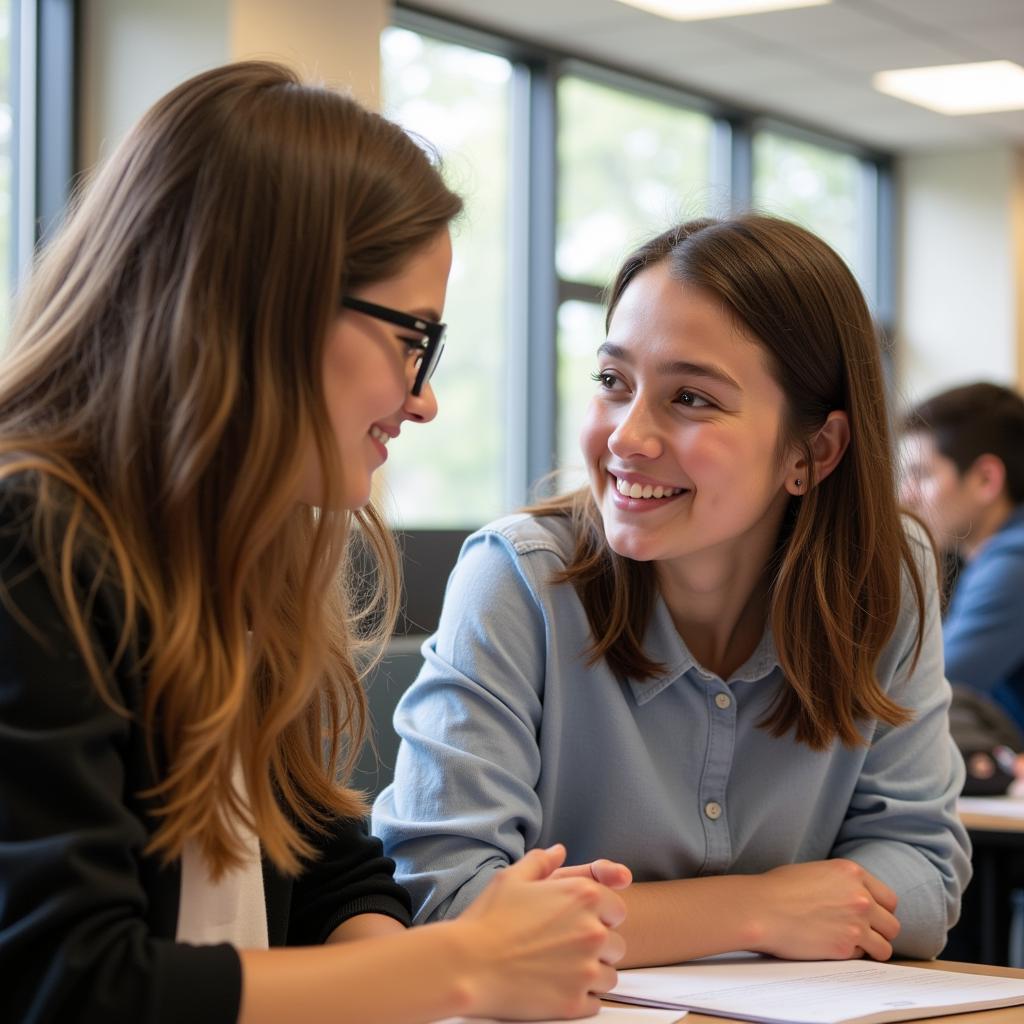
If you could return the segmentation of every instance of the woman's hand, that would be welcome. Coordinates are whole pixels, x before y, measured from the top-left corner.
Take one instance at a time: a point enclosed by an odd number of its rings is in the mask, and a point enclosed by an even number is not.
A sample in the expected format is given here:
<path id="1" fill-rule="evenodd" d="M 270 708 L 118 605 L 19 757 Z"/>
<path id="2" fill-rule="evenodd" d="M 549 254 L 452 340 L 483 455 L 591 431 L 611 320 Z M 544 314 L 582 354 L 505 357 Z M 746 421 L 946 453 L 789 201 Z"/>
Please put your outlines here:
<path id="1" fill-rule="evenodd" d="M 624 956 L 625 942 L 615 930 L 626 914 L 622 898 L 590 877 L 552 877 L 565 858 L 565 849 L 561 845 L 531 851 L 519 862 L 499 872 L 477 899 L 450 927 L 460 929 L 465 962 L 470 965 L 469 975 L 471 1015 L 524 1019 L 590 1016 L 599 1010 L 598 994 L 614 988 L 617 978 L 613 965 Z"/>
<path id="2" fill-rule="evenodd" d="M 879 961 L 889 959 L 893 952 L 892 943 L 901 928 L 894 914 L 898 899 L 890 888 L 855 862 L 842 858 L 777 867 L 756 878 L 755 933 L 758 937 L 753 947 L 757 951 L 788 959 L 846 959 L 867 956 Z"/>
<path id="3" fill-rule="evenodd" d="M 549 876 L 553 879 L 575 877 L 590 878 L 607 887 L 614 890 L 624 890 L 632 883 L 632 872 L 625 864 L 605 859 L 599 859 L 594 861 L 578 865 L 559 867 Z"/>

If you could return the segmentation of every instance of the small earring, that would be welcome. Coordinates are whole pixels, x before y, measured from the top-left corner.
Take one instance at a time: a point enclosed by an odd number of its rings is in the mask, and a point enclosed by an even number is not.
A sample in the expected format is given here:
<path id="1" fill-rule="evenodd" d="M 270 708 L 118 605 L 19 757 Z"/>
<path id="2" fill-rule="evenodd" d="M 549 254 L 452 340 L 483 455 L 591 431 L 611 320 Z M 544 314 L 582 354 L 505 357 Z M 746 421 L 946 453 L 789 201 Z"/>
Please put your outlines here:
<path id="1" fill-rule="evenodd" d="M 795 487 L 798 489 L 802 488 L 803 482 L 801 479 L 797 478 L 794 482 Z"/>

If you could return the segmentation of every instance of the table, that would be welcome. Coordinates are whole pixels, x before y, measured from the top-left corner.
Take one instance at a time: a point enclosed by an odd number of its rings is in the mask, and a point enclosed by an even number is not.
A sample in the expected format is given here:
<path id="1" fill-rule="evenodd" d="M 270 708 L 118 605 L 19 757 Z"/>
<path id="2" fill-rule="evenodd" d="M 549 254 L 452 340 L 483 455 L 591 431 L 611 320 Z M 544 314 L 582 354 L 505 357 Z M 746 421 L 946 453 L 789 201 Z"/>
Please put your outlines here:
<path id="1" fill-rule="evenodd" d="M 959 802 L 960 816 L 972 839 L 974 876 L 971 887 L 976 892 L 969 899 L 976 909 L 977 923 L 978 960 L 988 964 L 1008 964 L 1008 936 L 1011 916 L 1010 893 L 1015 885 L 1019 885 L 1024 874 L 1024 798 L 1007 797 L 961 798 Z"/>
<path id="2" fill-rule="evenodd" d="M 1022 1024 L 1024 1020 L 1024 1005 L 919 1019 L 918 1024 Z M 958 963 L 946 961 L 893 961 L 904 965 L 925 968 L 1024 979 L 1024 970 L 965 963 Z M 720 1024 L 731 1019 L 691 1012 L 681 1019 L 682 1024 Z"/>

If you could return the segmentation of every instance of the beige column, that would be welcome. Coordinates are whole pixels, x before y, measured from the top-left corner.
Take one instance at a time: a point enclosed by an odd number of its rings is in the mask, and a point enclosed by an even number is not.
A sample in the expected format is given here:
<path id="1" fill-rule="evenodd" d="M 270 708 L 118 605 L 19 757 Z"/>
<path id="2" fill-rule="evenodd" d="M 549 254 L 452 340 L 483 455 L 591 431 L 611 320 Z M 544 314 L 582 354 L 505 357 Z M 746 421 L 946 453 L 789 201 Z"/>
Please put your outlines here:
<path id="1" fill-rule="evenodd" d="M 94 0 L 81 6 L 82 55 L 79 136 L 79 167 L 86 170 L 110 150 L 147 107 L 169 89 L 192 74 L 228 61 L 252 57 L 275 59 L 295 67 L 303 75 L 350 91 L 361 101 L 375 108 L 379 100 L 379 37 L 391 16 L 391 0 L 121 0 Z"/>
<path id="2" fill-rule="evenodd" d="M 1024 149 L 1018 149 L 1015 155 L 1010 219 L 1012 238 L 1014 274 L 1016 338 L 1017 363 L 1016 382 L 1018 389 L 1024 394 Z"/>
<path id="3" fill-rule="evenodd" d="M 390 21 L 390 0 L 303 0 L 289 3 L 278 0 L 232 0 L 229 22 L 230 59 L 268 57 L 293 66 L 305 77 L 348 90 L 363 103 L 375 109 L 380 105 L 380 34 Z"/>
<path id="4" fill-rule="evenodd" d="M 980 149 L 906 154 L 897 160 L 898 206 L 898 382 L 904 402 L 911 404 L 941 389 L 983 378 L 1024 389 L 1024 151 L 1011 146 Z"/>

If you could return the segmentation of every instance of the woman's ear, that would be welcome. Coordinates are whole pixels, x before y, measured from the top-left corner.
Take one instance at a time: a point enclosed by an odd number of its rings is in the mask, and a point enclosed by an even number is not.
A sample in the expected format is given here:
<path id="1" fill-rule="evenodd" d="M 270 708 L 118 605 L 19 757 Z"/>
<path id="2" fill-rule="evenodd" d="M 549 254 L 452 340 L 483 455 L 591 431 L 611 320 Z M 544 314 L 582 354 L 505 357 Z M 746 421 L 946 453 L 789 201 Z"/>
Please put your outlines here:
<path id="1" fill-rule="evenodd" d="M 850 437 L 849 421 L 846 412 L 839 410 L 835 410 L 829 413 L 824 424 L 811 440 L 810 447 L 813 463 L 813 478 L 818 484 L 827 477 L 839 463 L 849 445 Z M 812 475 L 806 457 L 801 454 L 791 464 L 785 485 L 790 494 L 799 495 L 806 493 L 809 487 L 809 481 Z"/>

